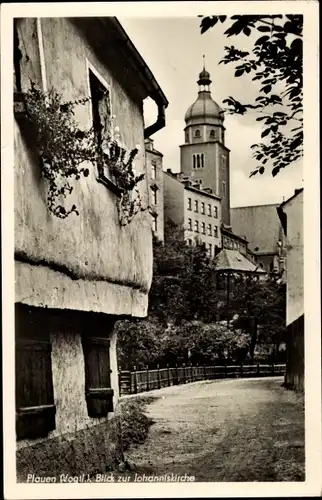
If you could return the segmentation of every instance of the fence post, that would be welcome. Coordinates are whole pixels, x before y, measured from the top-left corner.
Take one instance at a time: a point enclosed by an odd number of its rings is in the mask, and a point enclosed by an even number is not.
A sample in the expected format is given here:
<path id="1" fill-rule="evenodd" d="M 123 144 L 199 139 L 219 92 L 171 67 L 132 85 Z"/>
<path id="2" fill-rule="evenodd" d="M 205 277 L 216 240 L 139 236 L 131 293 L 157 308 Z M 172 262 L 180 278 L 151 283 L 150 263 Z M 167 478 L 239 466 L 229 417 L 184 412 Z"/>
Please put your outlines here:
<path id="1" fill-rule="evenodd" d="M 138 390 L 137 383 L 137 379 L 136 366 L 134 366 L 134 393 L 137 394 Z"/>
<path id="2" fill-rule="evenodd" d="M 196 369 L 197 367 L 196 372 L 196 380 L 200 381 L 199 380 L 199 365 L 200 364 L 196 363 Z"/>
<path id="3" fill-rule="evenodd" d="M 161 389 L 161 381 L 160 376 L 159 363 L 157 366 L 157 377 L 158 385 L 158 389 Z"/>
<path id="4" fill-rule="evenodd" d="M 183 363 L 183 383 L 186 383 L 186 372 L 185 363 Z"/>
<path id="5" fill-rule="evenodd" d="M 148 391 L 150 390 L 149 385 L 149 368 L 147 364 L 146 367 L 146 390 Z"/>
<path id="6" fill-rule="evenodd" d="M 243 376 L 243 364 L 241 361 L 240 370 L 240 378 L 244 377 Z"/>
<path id="7" fill-rule="evenodd" d="M 274 371 L 274 361 L 272 364 L 272 374 L 273 376 L 275 372 Z"/>
<path id="8" fill-rule="evenodd" d="M 204 376 L 203 380 L 206 380 L 207 378 L 206 367 L 207 366 L 203 365 L 204 371 L 203 378 Z"/>
<path id="9" fill-rule="evenodd" d="M 227 378 L 227 364 L 225 361 L 224 369 L 225 367 L 224 373 L 224 377 Z"/>
<path id="10" fill-rule="evenodd" d="M 178 385 L 179 385 L 179 377 L 178 366 L 177 363 L 175 367 L 176 369 L 176 375 L 175 384 Z"/>
<path id="11" fill-rule="evenodd" d="M 167 368 L 168 382 L 168 386 L 169 388 L 171 384 L 170 383 L 170 371 L 169 364 L 167 364 Z"/>
<path id="12" fill-rule="evenodd" d="M 257 364 L 257 373 L 258 377 L 260 374 L 260 366 L 261 365 Z"/>

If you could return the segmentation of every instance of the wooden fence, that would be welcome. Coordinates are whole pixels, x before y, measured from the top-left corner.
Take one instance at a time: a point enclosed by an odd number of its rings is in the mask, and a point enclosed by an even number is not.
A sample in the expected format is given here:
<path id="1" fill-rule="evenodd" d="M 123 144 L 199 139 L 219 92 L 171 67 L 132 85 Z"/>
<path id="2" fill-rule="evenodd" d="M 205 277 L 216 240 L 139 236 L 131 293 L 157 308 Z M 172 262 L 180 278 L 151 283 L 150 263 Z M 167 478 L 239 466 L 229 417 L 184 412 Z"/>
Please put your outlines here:
<path id="1" fill-rule="evenodd" d="M 210 380 L 226 378 L 231 378 L 271 376 L 280 376 L 285 374 L 286 364 L 255 364 L 253 365 L 237 365 L 215 366 L 184 366 L 172 368 L 169 367 L 165 368 L 149 370 L 149 369 L 137 371 L 138 370 L 130 371 L 121 370 L 119 373 L 119 381 L 120 395 L 134 394 L 146 391 L 182 384 L 205 380 Z"/>

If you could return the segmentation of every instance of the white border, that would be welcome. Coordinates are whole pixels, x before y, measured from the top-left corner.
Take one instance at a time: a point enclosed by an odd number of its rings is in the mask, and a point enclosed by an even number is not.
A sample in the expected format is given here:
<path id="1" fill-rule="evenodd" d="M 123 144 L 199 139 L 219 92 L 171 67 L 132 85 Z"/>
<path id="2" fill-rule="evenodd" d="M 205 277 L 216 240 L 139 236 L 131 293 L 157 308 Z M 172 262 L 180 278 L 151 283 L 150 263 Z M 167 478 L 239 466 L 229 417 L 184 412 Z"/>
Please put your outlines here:
<path id="1" fill-rule="evenodd" d="M 321 495 L 321 348 L 320 309 L 319 197 L 318 104 L 318 2 L 301 1 L 277 1 L 271 2 L 266 1 L 256 2 L 225 1 L 211 2 L 183 2 L 104 3 L 47 3 L 2 4 L 1 29 L 1 62 L 4 68 L 1 73 L 2 93 L 1 108 L 3 125 L 1 130 L 2 144 L 2 227 L 4 244 L 2 249 L 3 291 L 3 342 L 4 452 L 5 498 L 10 499 L 114 497 L 196 497 L 232 496 L 243 497 L 292 496 L 296 497 Z M 15 456 L 14 403 L 14 372 L 13 368 L 14 350 L 13 342 L 14 298 L 14 266 L 13 257 L 14 245 L 13 222 L 13 123 L 12 104 L 13 72 L 12 55 L 12 17 L 75 17 L 75 12 L 82 16 L 168 17 L 176 17 L 204 15 L 225 14 L 283 13 L 304 14 L 304 147 L 305 151 L 304 166 L 304 262 L 305 312 L 305 355 L 306 375 L 305 379 L 306 427 L 306 481 L 302 483 L 213 483 L 166 484 L 159 485 L 149 484 L 142 486 L 138 484 L 122 485 L 91 484 L 71 485 L 32 485 L 15 483 Z"/>

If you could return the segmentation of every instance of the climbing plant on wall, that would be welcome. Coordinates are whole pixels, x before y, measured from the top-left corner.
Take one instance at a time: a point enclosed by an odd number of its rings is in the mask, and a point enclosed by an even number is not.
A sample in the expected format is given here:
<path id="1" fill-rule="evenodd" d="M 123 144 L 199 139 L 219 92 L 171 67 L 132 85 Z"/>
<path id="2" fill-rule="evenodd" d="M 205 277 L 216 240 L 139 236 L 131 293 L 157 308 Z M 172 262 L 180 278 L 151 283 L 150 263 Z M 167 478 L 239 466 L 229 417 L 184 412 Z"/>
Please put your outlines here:
<path id="1" fill-rule="evenodd" d="M 47 182 L 47 202 L 50 212 L 57 217 L 65 218 L 72 214 L 80 215 L 76 205 L 68 209 L 64 206 L 64 200 L 74 189 L 73 182 L 89 175 L 89 166 L 96 166 L 99 178 L 104 177 L 104 172 L 108 171 L 118 195 L 118 204 L 119 220 L 121 225 L 127 225 L 139 211 L 146 211 L 149 207 L 143 205 L 137 185 L 144 178 L 144 174 L 134 175 L 134 161 L 138 154 L 139 148 L 137 147 L 128 153 L 109 133 L 98 142 L 97 137 L 97 131 L 92 128 L 85 130 L 81 129 L 75 118 L 75 107 L 86 103 L 92 99 L 88 97 L 79 100 L 64 102 L 61 95 L 52 89 L 47 92 L 42 91 L 32 83 L 30 89 L 22 95 L 25 108 L 25 117 L 32 127 L 34 134 L 34 143 L 40 159 L 41 171 Z"/>

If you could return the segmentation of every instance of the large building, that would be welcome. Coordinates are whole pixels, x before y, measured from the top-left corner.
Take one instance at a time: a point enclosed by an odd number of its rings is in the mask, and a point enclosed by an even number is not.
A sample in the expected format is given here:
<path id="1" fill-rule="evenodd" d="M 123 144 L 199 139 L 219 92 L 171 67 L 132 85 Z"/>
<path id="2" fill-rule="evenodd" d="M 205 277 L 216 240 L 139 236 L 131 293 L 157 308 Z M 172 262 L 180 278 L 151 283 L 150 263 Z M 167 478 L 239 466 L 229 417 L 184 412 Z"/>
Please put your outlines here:
<path id="1" fill-rule="evenodd" d="M 146 64 L 116 18 L 47 18 L 14 19 L 14 96 L 15 110 L 14 133 L 15 271 L 15 296 L 17 473 L 19 481 L 26 481 L 28 473 L 43 476 L 91 474 L 103 472 L 122 456 L 117 425 L 114 418 L 118 400 L 118 371 L 117 367 L 115 321 L 123 317 L 145 317 L 147 313 L 148 295 L 152 279 L 152 235 L 149 211 L 141 211 L 125 225 L 120 222 L 121 190 L 106 166 L 93 163 L 88 164 L 87 176 L 71 180 L 73 191 L 68 200 L 58 193 L 61 216 L 74 203 L 79 212 L 58 218 L 50 208 L 48 192 L 50 186 L 45 167 L 49 157 L 63 169 L 71 157 L 66 157 L 64 147 L 55 148 L 56 141 L 50 142 L 52 127 L 65 130 L 66 105 L 52 105 L 46 90 L 50 88 L 61 94 L 63 103 L 81 99 L 85 102 L 77 109 L 78 139 L 93 126 L 98 147 L 102 144 L 103 135 L 108 138 L 113 135 L 112 118 L 120 133 L 121 152 L 129 153 L 139 145 L 142 152 L 134 159 L 137 175 L 146 174 L 144 139 L 164 126 L 164 112 L 167 100 Z M 156 101 L 158 108 L 155 124 L 144 129 L 143 101 L 150 96 Z M 42 109 L 41 117 L 30 124 L 26 95 L 30 89 L 30 80 L 36 86 L 38 94 L 33 110 Z M 33 136 L 47 131 L 46 161 Z M 145 176 L 138 186 L 143 201 L 148 202 L 148 182 Z M 64 141 L 65 137 L 57 133 L 55 139 Z"/>
<path id="2" fill-rule="evenodd" d="M 174 174 L 170 171 L 164 172 L 164 216 L 166 221 L 182 229 L 182 235 L 186 242 L 191 245 L 197 241 L 200 243 L 204 243 L 210 256 L 214 257 L 221 247 L 221 233 L 220 229 L 221 217 L 221 207 L 220 198 L 211 193 L 211 189 L 204 189 L 200 183 L 194 183 L 188 178 L 180 174 Z"/>
<path id="3" fill-rule="evenodd" d="M 281 204 L 277 210 L 287 241 L 286 273 L 285 277 L 287 294 L 286 311 L 287 341 L 287 360 L 285 380 L 285 384 L 289 387 L 300 390 L 304 390 L 304 249 L 303 245 L 304 241 L 303 232 L 303 189 L 297 189 L 293 196 Z"/>
<path id="4" fill-rule="evenodd" d="M 231 208 L 231 225 L 234 233 L 244 238 L 248 241 L 249 249 L 256 257 L 266 270 L 271 272 L 274 271 L 283 273 L 285 262 L 285 236 L 283 232 L 282 226 L 277 214 L 278 204 L 268 204 L 266 205 L 251 206 Z"/>
<path id="5" fill-rule="evenodd" d="M 147 175 L 149 186 L 149 204 L 151 212 L 152 222 L 152 228 L 154 236 L 160 241 L 164 242 L 164 178 L 162 166 L 163 166 L 163 155 L 154 148 L 154 142 L 151 138 L 145 139 L 145 150 L 147 170 Z"/>
<path id="6" fill-rule="evenodd" d="M 230 170 L 229 157 L 230 150 L 225 146 L 225 137 L 224 116 L 221 108 L 212 98 L 210 90 L 211 81 L 210 74 L 204 69 L 199 75 L 198 83 L 199 87 L 198 96 L 196 100 L 188 109 L 185 115 L 185 127 L 184 131 L 185 143 L 180 146 L 181 150 L 181 172 L 187 176 L 191 177 L 196 183 L 201 182 L 203 186 L 210 188 L 215 196 L 218 196 L 221 200 L 222 212 L 222 221 L 226 226 L 230 226 L 230 191 L 229 187 L 230 179 L 229 168 Z"/>

